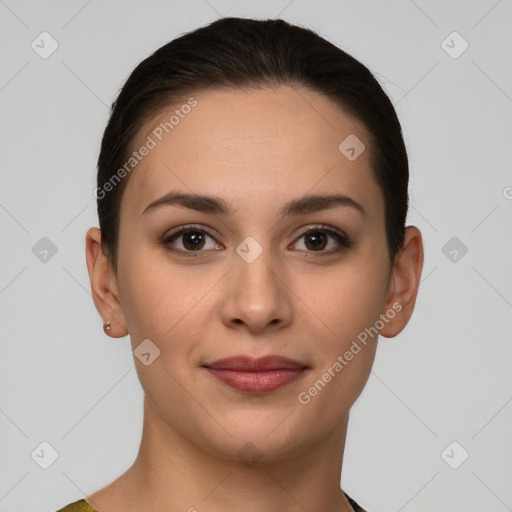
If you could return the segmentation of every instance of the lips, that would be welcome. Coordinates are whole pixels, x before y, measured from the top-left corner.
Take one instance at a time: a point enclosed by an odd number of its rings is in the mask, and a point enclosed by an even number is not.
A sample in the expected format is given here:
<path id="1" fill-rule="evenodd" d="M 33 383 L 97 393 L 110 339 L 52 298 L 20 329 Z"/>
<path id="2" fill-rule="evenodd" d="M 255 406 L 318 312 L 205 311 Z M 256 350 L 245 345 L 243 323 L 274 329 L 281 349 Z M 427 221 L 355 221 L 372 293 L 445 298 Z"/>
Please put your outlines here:
<path id="1" fill-rule="evenodd" d="M 279 356 L 268 356 L 256 359 L 245 356 L 236 356 L 219 360 L 212 363 L 205 364 L 204 366 L 212 375 L 231 387 L 243 392 L 254 394 L 259 394 L 271 392 L 293 381 L 302 375 L 308 367 L 291 359 Z"/>

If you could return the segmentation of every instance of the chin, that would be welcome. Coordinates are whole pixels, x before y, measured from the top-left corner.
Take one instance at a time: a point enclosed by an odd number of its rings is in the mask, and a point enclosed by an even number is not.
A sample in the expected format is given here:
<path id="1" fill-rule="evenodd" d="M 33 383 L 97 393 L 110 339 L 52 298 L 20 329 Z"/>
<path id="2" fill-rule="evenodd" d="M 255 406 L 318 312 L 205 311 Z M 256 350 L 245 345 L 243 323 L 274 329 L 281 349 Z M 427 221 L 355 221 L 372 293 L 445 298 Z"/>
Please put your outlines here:
<path id="1" fill-rule="evenodd" d="M 226 429 L 215 429 L 214 436 L 211 428 L 205 428 L 202 442 L 203 448 L 213 455 L 230 461 L 239 460 L 250 468 L 257 462 L 276 462 L 289 460 L 300 455 L 310 446 L 314 446 L 318 438 L 323 437 L 318 428 L 318 424 L 304 425 L 299 416 L 281 408 L 279 414 L 264 414 L 260 412 L 248 413 L 232 413 L 229 417 L 223 416 L 222 426 Z M 312 428 L 306 431 L 304 426 Z"/>

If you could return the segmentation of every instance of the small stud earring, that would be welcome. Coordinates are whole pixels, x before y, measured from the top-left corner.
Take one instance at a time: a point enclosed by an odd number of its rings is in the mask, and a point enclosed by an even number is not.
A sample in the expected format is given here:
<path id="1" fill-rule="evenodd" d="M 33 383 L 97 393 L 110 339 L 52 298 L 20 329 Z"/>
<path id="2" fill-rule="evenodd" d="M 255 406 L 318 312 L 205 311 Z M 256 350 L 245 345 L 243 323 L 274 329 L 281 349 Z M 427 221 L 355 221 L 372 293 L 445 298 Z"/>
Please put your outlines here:
<path id="1" fill-rule="evenodd" d="M 110 321 L 108 321 L 104 323 L 103 328 L 105 333 L 108 334 L 111 330 L 111 325 Z"/>

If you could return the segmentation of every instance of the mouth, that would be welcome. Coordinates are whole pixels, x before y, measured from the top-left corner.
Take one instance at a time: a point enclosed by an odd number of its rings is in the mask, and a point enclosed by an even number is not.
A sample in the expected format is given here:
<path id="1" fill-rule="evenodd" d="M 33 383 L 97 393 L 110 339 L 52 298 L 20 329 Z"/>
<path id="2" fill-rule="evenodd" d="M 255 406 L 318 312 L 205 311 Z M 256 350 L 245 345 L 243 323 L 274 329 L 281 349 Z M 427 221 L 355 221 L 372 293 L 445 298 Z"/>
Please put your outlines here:
<path id="1" fill-rule="evenodd" d="M 303 375 L 308 368 L 307 366 L 291 359 L 279 356 L 268 356 L 256 359 L 245 356 L 235 356 L 203 365 L 213 376 L 233 388 L 239 391 L 252 394 L 262 394 L 274 391 L 290 383 Z"/>

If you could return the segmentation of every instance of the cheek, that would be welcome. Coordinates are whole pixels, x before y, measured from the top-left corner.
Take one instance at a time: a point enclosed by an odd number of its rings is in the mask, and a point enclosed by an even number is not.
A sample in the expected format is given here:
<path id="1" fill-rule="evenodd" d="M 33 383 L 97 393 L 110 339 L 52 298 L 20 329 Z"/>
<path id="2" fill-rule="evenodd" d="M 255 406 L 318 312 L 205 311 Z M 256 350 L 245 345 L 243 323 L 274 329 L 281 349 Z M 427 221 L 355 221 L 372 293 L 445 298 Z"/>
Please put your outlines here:
<path id="1" fill-rule="evenodd" d="M 186 337 L 193 340 L 193 334 L 205 328 L 199 324 L 207 315 L 198 313 L 208 305 L 207 294 L 219 278 L 212 272 L 201 272 L 194 266 L 173 266 L 164 253 L 152 248 L 148 249 L 133 247 L 129 251 L 130 257 L 123 260 L 119 267 L 120 290 L 124 313 L 133 345 L 145 338 L 153 339 L 161 348 L 172 345 L 173 339 Z M 185 343 L 180 343 L 172 349 L 177 350 Z"/>
<path id="2" fill-rule="evenodd" d="M 385 267 L 374 260 L 364 259 L 356 255 L 351 261 L 315 276 L 301 276 L 295 289 L 298 297 L 302 297 L 310 310 L 309 315 L 321 330 L 318 334 L 328 340 L 333 340 L 334 345 L 342 344 L 355 337 L 368 326 L 374 324 L 382 311 L 387 295 L 387 283 L 388 275 Z"/>
<path id="3" fill-rule="evenodd" d="M 200 339 L 199 333 L 206 327 L 198 324 L 209 315 L 203 310 L 208 302 L 200 300 L 211 286 L 209 277 L 204 276 L 200 279 L 195 275 L 175 269 L 165 259 L 158 256 L 153 250 L 151 254 L 143 249 L 134 249 L 119 267 L 120 290 L 123 307 L 133 350 L 145 339 L 151 340 L 159 349 L 159 356 L 147 367 L 135 359 L 137 372 L 144 391 L 159 404 L 182 400 L 182 388 L 175 384 L 173 377 L 181 382 L 185 381 L 188 366 L 192 359 L 191 355 Z"/>
<path id="4" fill-rule="evenodd" d="M 322 322 L 314 321 L 320 326 L 318 331 L 310 331 L 316 346 L 316 368 L 304 385 L 302 399 L 299 396 L 299 403 L 306 405 L 312 411 L 318 410 L 318 414 L 327 415 L 326 421 L 334 421 L 339 418 L 340 410 L 348 410 L 360 394 L 369 376 L 375 355 L 377 340 L 375 326 L 380 317 L 386 300 L 388 274 L 385 260 L 359 256 L 316 280 L 303 279 L 302 295 L 309 289 L 309 299 L 306 301 Z M 337 406 L 326 406 L 326 402 Z"/>
<path id="5" fill-rule="evenodd" d="M 129 331 L 133 341 L 138 338 L 145 338 L 156 339 L 166 323 L 170 328 L 174 316 L 179 315 L 180 303 L 177 299 L 178 291 L 176 286 L 170 286 L 169 276 L 163 276 L 159 271 L 158 267 L 141 259 L 134 257 L 131 261 L 126 263 L 119 270 L 120 281 L 122 288 L 120 289 L 124 312 L 128 326 Z M 167 307 L 169 303 L 173 304 L 173 308 Z"/>

